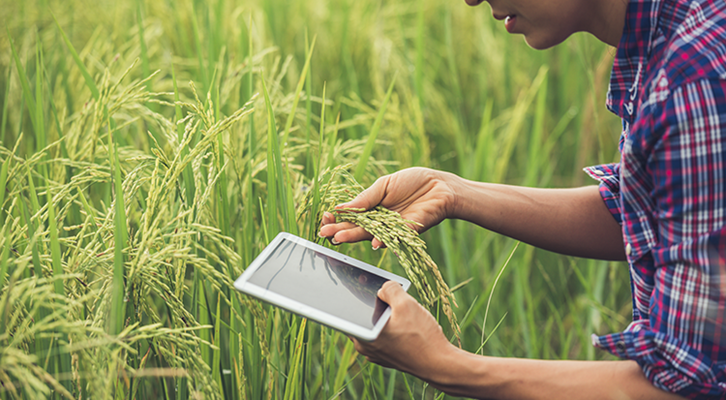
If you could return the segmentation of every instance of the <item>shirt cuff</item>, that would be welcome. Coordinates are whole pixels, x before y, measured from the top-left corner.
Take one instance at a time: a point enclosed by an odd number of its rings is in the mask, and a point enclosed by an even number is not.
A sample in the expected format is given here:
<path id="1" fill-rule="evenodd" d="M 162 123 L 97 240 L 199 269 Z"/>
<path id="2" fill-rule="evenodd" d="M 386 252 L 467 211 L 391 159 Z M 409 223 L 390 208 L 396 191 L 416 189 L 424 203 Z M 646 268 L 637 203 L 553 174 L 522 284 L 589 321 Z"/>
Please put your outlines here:
<path id="1" fill-rule="evenodd" d="M 592 341 L 594 346 L 605 350 L 621 358 L 633 360 L 639 364 L 645 375 L 656 387 L 692 399 L 723 399 L 726 395 L 726 381 L 723 370 L 713 364 L 710 358 L 681 341 L 675 338 L 669 337 L 662 333 L 653 331 L 640 325 L 638 321 L 631 324 L 625 332 L 602 336 L 592 335 Z"/>
<path id="2" fill-rule="evenodd" d="M 587 167 L 583 169 L 590 177 L 600 182 L 599 188 L 600 194 L 606 206 L 617 222 L 622 225 L 622 219 L 620 197 L 620 163 L 611 163 Z"/>

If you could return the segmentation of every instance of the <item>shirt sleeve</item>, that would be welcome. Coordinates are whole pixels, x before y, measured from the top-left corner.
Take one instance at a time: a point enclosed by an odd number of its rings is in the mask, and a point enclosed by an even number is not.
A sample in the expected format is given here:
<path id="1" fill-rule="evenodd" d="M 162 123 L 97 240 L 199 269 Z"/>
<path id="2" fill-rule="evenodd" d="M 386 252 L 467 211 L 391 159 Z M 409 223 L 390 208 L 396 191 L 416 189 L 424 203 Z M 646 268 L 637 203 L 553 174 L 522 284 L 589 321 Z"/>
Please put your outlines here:
<path id="1" fill-rule="evenodd" d="M 618 223 L 622 225 L 622 218 L 620 204 L 620 163 L 611 163 L 587 167 L 583 170 L 592 178 L 600 182 L 599 187 L 600 194 L 605 204 L 610 212 Z"/>
<path id="2" fill-rule="evenodd" d="M 638 215 L 651 221 L 654 239 L 648 241 L 648 248 L 629 257 L 633 279 L 640 279 L 638 268 L 652 268 L 653 272 L 641 287 L 649 290 L 643 319 L 635 321 L 622 333 L 593 338 L 593 344 L 621 357 L 637 361 L 646 376 L 655 386 L 688 398 L 713 399 L 726 397 L 726 80 L 700 80 L 677 87 L 661 102 L 654 102 L 634 126 L 623 154 L 622 167 L 633 187 L 622 185 L 624 214 L 628 212 L 625 200 L 628 194 L 634 195 L 651 209 Z"/>

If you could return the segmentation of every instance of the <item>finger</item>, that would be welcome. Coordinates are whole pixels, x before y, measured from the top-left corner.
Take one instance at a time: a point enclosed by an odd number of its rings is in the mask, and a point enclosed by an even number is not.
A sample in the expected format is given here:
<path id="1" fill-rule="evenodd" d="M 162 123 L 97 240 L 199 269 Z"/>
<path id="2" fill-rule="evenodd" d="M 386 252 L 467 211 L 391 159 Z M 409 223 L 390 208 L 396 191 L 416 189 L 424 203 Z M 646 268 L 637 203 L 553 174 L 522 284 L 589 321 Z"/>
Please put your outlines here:
<path id="1" fill-rule="evenodd" d="M 377 250 L 381 248 L 385 248 L 386 246 L 383 242 L 376 238 L 373 238 L 371 243 L 373 250 Z"/>
<path id="2" fill-rule="evenodd" d="M 323 216 L 321 220 L 321 227 L 326 225 L 335 223 L 336 220 L 334 214 L 333 214 L 329 212 L 324 212 Z"/>
<path id="3" fill-rule="evenodd" d="M 402 287 L 400 284 L 394 281 L 386 281 L 383 285 L 378 292 L 378 297 L 383 301 L 390 305 L 393 309 L 397 305 L 401 304 L 409 299 L 410 297 Z"/>
<path id="4" fill-rule="evenodd" d="M 366 231 L 354 224 L 349 222 L 341 222 L 339 223 L 332 223 L 324 226 L 320 228 L 319 233 L 319 237 L 332 238 L 344 232 L 351 231 L 351 230 L 356 231 L 352 235 L 345 234 L 335 239 L 340 243 L 344 242 L 341 239 L 347 238 L 352 239 L 358 239 L 353 241 L 365 240 L 366 238 L 359 238 L 360 234 L 358 230 Z"/>
<path id="5" fill-rule="evenodd" d="M 332 222 L 320 227 L 319 236 L 328 238 L 332 237 L 336 234 L 341 231 L 346 230 L 357 228 L 357 225 L 349 222 L 342 222 L 338 223 Z"/>
<path id="6" fill-rule="evenodd" d="M 346 243 L 350 243 L 362 241 L 366 240 L 370 240 L 374 237 L 362 228 L 357 226 L 353 224 L 349 224 L 353 227 L 346 229 L 340 230 L 333 234 L 331 241 L 333 244 Z"/>
<path id="7" fill-rule="evenodd" d="M 376 180 L 374 184 L 359 194 L 356 198 L 349 202 L 338 205 L 334 208 L 360 208 L 368 210 L 378 205 L 385 195 L 388 184 L 389 176 L 385 176 Z"/>
<path id="8" fill-rule="evenodd" d="M 351 341 L 353 342 L 355 350 L 360 354 L 366 356 L 365 352 L 365 348 L 362 346 L 360 341 L 354 337 L 350 336 L 348 336 Z"/>

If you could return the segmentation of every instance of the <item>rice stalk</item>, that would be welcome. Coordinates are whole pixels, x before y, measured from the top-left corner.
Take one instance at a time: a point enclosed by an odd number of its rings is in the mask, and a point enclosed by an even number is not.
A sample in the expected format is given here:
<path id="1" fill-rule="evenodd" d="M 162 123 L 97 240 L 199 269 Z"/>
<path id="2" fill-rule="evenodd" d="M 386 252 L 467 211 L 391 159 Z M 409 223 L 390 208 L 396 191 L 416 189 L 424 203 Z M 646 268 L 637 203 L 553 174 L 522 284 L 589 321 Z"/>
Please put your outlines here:
<path id="1" fill-rule="evenodd" d="M 436 264 L 427 253 L 425 243 L 410 225 L 417 225 L 414 221 L 405 220 L 397 213 L 380 206 L 377 206 L 370 210 L 354 209 L 334 209 L 335 205 L 351 201 L 364 189 L 347 171 L 347 166 L 340 166 L 319 175 L 323 182 L 320 186 L 320 207 L 317 211 L 316 221 L 321 221 L 322 211 L 330 210 L 336 214 L 336 220 L 355 223 L 380 240 L 397 256 L 400 263 L 419 294 L 423 303 L 431 310 L 439 300 L 460 345 L 460 329 L 452 306 L 458 307 L 454 296 L 442 276 Z M 311 202 L 309 195 L 299 209 L 298 216 L 307 210 Z"/>

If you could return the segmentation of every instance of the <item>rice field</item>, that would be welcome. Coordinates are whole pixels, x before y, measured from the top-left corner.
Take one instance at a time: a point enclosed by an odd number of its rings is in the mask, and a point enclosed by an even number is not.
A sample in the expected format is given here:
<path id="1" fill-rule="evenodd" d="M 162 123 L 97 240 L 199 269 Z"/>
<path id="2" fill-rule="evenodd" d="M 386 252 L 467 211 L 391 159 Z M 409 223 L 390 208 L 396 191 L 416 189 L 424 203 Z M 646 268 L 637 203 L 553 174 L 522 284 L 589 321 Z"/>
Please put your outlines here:
<path id="1" fill-rule="evenodd" d="M 539 187 L 569 187 L 594 183 L 580 171 L 584 166 L 617 160 L 619 121 L 604 108 L 604 100 L 614 50 L 581 33 L 549 51 L 534 51 L 493 19 L 487 5 L 470 8 L 463 1 L 289 0 L 123 0 L 0 0 L 0 223 L 0 399 L 335 399 L 439 399 L 447 397 L 414 377 L 365 362 L 345 335 L 250 299 L 231 288 L 234 280 L 278 232 L 285 231 L 322 243 L 316 232 L 322 213 L 383 175 L 412 165 L 448 170 L 470 179 Z M 389 250 L 372 251 L 367 243 L 341 245 L 337 250 L 423 283 L 409 291 L 429 307 L 450 337 L 468 351 L 495 356 L 559 359 L 610 359 L 590 346 L 590 335 L 621 331 L 631 319 L 628 274 L 626 264 L 571 258 L 545 252 L 459 221 L 446 221 L 422 235 L 427 251 L 419 252 L 399 221 L 403 249 L 419 255 L 399 259 Z"/>

